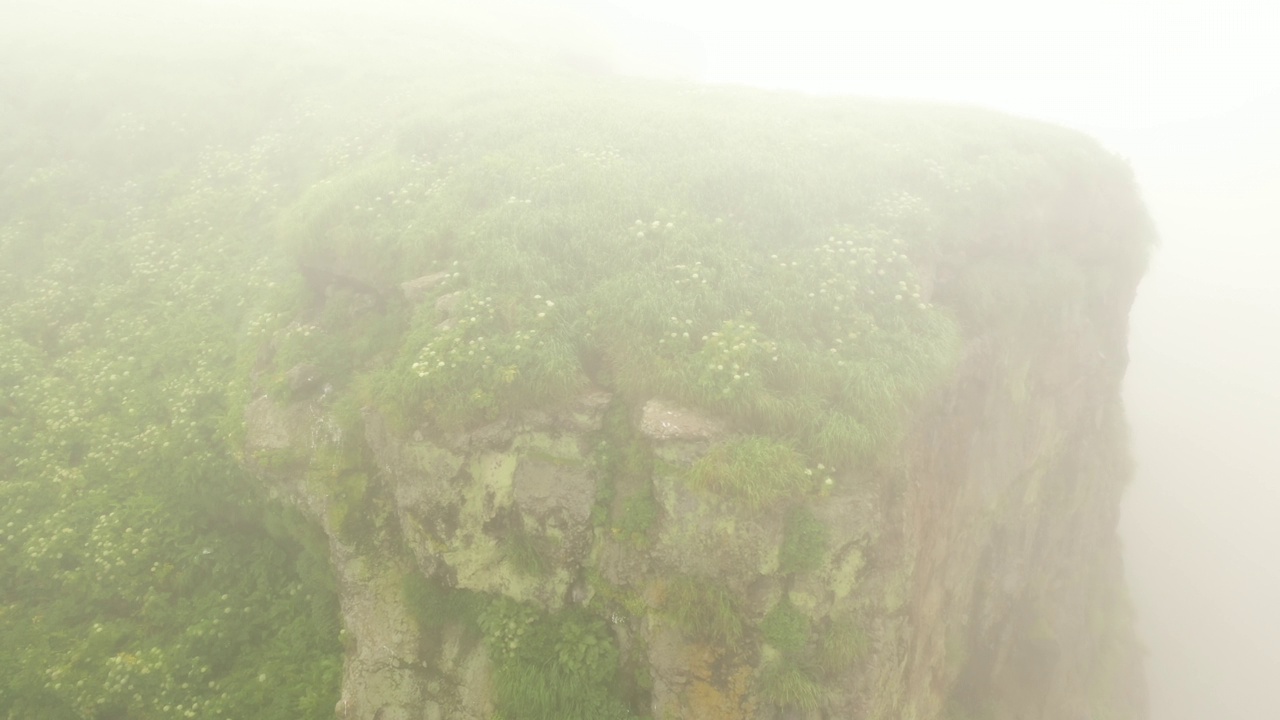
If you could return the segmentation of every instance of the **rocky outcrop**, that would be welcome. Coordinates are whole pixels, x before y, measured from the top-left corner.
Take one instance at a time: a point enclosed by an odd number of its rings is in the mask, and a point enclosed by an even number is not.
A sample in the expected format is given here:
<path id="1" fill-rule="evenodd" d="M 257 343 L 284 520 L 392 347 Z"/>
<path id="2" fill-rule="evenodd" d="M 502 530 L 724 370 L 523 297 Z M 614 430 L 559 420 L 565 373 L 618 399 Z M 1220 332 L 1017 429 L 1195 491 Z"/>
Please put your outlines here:
<path id="1" fill-rule="evenodd" d="M 576 717 L 652 717 L 667 720 L 862 718 L 873 720 L 1073 720 L 1145 717 L 1138 651 L 1128 619 L 1115 532 L 1119 500 L 1129 473 L 1119 386 L 1125 368 L 1126 318 L 1141 268 L 1141 249 L 1079 227 L 1081 241 L 1055 227 L 1041 248 L 1011 229 L 923 259 L 922 299 L 943 306 L 962 329 L 958 362 L 909 401 L 873 405 L 912 377 L 880 374 L 875 357 L 854 380 L 888 388 L 859 387 L 870 419 L 900 411 L 906 420 L 880 451 L 835 454 L 860 459 L 835 470 L 799 453 L 793 437 L 768 437 L 761 426 L 798 434 L 808 421 L 772 426 L 761 416 L 722 417 L 648 393 L 665 379 L 614 388 L 609 372 L 627 373 L 629 357 L 588 358 L 595 387 L 584 379 L 563 385 L 578 395 L 559 404 L 499 412 L 495 401 L 473 414 L 488 424 L 393 419 L 372 407 L 340 413 L 305 363 L 284 379 L 287 400 L 263 395 L 246 408 L 246 458 L 274 492 L 303 508 L 326 531 L 340 588 L 347 651 L 340 718 L 489 718 L 526 700 L 556 706 L 572 690 Z M 430 275 L 401 289 L 426 311 L 418 320 L 444 337 L 473 318 L 451 318 L 465 297 Z M 777 358 L 747 325 L 726 324 L 739 337 L 722 349 Z M 905 332 L 893 359 L 910 367 L 920 346 Z M 458 334 L 458 357 L 490 358 Z M 532 367 L 512 365 L 495 382 L 498 389 Z M 851 424 L 837 438 L 861 443 L 863 426 Z M 539 321 L 558 303 L 536 295 Z M 789 412 L 788 399 L 770 398 L 769 411 Z M 1139 235 L 1123 214 L 1113 231 Z M 885 264 L 910 262 L 895 249 L 883 255 Z M 806 393 L 840 393 L 840 385 L 820 384 Z M 894 304 L 916 293 L 904 278 Z M 712 330 L 699 353 L 722 347 Z M 726 384 L 747 379 L 731 362 Z M 725 370 L 717 361 L 684 371 Z"/>
<path id="2" fill-rule="evenodd" d="M 634 412 L 636 439 L 655 460 L 645 487 L 612 488 L 615 497 L 602 504 L 606 465 L 599 456 L 605 413 L 616 400 L 597 390 L 570 405 L 506 419 L 468 434 L 437 438 L 395 432 L 377 413 L 365 412 L 359 441 L 371 452 L 367 492 L 384 518 L 369 543 L 345 538 L 338 524 L 351 502 L 315 471 L 327 449 L 347 442 L 321 401 L 282 403 L 261 397 L 248 408 L 248 452 L 276 490 L 306 510 L 329 532 L 348 646 L 341 715 L 345 718 L 482 718 L 489 712 L 491 667 L 483 643 L 467 645 L 459 626 L 437 647 L 423 648 L 400 586 L 406 572 L 435 579 L 450 588 L 512 599 L 551 611 L 578 606 L 607 613 L 625 657 L 642 658 L 652 682 L 648 703 L 656 718 L 805 717 L 936 718 L 977 711 L 998 718 L 1084 718 L 1098 693 L 1126 693 L 1111 684 L 1118 663 L 1137 668 L 1132 648 L 1108 649 L 1107 613 L 1123 612 L 1114 535 L 1116 501 L 1126 473 L 1122 420 L 1116 398 L 1122 365 L 1082 364 L 1066 379 L 1056 346 L 1041 355 L 971 352 L 955 383 L 922 412 L 898 464 L 841 470 L 808 509 L 827 537 L 810 572 L 791 572 L 779 565 L 788 530 L 785 507 L 754 508 L 690 484 L 688 470 L 713 444 L 733 435 L 720 422 L 665 401 L 648 402 Z M 757 629 L 784 600 L 821 633 L 853 618 L 862 650 L 850 668 L 818 669 L 823 698 L 817 708 L 787 707 L 760 693 L 762 671 L 777 654 Z M 734 637 L 712 637 L 681 621 L 674 587 L 685 579 L 724 590 L 742 627 Z M 635 534 L 600 520 L 628 497 L 652 494 L 652 522 Z M 1082 357 L 1123 353 L 1099 335 L 1071 349 Z M 1021 362 L 1023 388 L 1011 397 L 1009 383 Z M 1140 706 L 1140 697 L 1106 697 L 1108 704 Z"/>

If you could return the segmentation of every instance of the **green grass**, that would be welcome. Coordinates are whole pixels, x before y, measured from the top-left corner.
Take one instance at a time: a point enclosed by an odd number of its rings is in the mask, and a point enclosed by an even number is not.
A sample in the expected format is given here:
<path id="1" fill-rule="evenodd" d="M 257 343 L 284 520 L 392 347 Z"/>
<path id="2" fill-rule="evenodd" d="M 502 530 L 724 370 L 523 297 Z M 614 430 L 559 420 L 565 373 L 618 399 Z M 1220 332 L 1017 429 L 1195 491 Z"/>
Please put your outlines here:
<path id="1" fill-rule="evenodd" d="M 837 676 L 844 674 L 853 669 L 865 656 L 868 650 L 868 638 L 857 618 L 851 615 L 840 615 L 829 620 L 826 626 L 819 630 L 815 659 L 826 675 Z"/>
<path id="2" fill-rule="evenodd" d="M 807 616 L 784 598 L 768 612 L 760 625 L 760 630 L 765 641 L 785 655 L 791 657 L 796 657 L 804 650 L 808 643 L 810 635 L 810 622 Z"/>
<path id="3" fill-rule="evenodd" d="M 813 514 L 806 505 L 798 505 L 788 513 L 784 529 L 783 541 L 779 551 L 779 571 L 785 573 L 801 573 L 812 572 L 822 565 L 829 540 L 830 531 Z"/>
<path id="4" fill-rule="evenodd" d="M 580 108 L 575 89 L 562 78 L 540 77 L 523 90 L 492 99 L 504 109 L 460 122 L 437 111 L 420 120 L 427 135 L 449 137 L 433 147 L 434 161 L 427 167 L 401 143 L 386 147 L 318 184 L 281 216 L 286 247 L 299 257 L 338 263 L 372 282 L 389 283 L 432 271 L 451 274 L 437 295 L 462 290 L 466 299 L 447 328 L 431 300 L 418 307 L 396 364 L 401 378 L 387 400 L 450 428 L 483 422 L 500 413 L 572 395 L 588 373 L 631 396 L 662 393 L 706 407 L 761 431 L 798 435 L 803 448 L 840 462 L 866 455 L 896 436 L 895 417 L 944 374 L 954 353 L 955 333 L 945 316 L 923 303 L 907 245 L 888 218 L 900 212 L 887 204 L 849 205 L 859 183 L 878 188 L 881 177 L 856 179 L 862 166 L 812 162 L 803 152 L 755 157 L 736 153 L 734 147 L 769 147 L 781 138 L 771 126 L 787 114 L 756 103 L 749 94 L 723 93 L 712 99 L 666 97 L 659 87 L 644 84 L 595 86 L 611 100 Z M 829 212 L 800 216 L 792 208 L 796 184 L 813 194 L 813 206 Z M 495 126 L 490 117 L 527 117 L 525 126 Z M 732 143 L 717 129 L 713 144 L 702 133 L 727 122 Z M 581 357 L 599 358 L 599 367 L 582 368 Z M 442 108 L 459 88 L 443 88 Z M 787 184 L 757 185 L 767 178 L 786 178 Z"/>
<path id="5" fill-rule="evenodd" d="M 498 716 L 511 720 L 629 720 L 636 717 L 616 693 L 620 662 L 616 645 L 604 622 L 578 610 L 567 610 L 551 615 L 504 598 L 494 598 L 479 616 L 478 623 L 483 632 L 494 668 L 495 701 Z"/>
<path id="6" fill-rule="evenodd" d="M 818 710 L 821 706 L 822 699 L 826 692 L 810 673 L 792 660 L 783 659 L 767 665 L 761 670 L 757 686 L 761 697 L 771 704 L 811 712 Z"/>
<path id="7" fill-rule="evenodd" d="M 689 577 L 677 577 L 669 583 L 661 610 L 689 637 L 731 646 L 735 645 L 743 636 L 744 624 L 733 597 L 729 591 L 708 580 Z"/>
<path id="8" fill-rule="evenodd" d="M 649 532 L 657 520 L 658 507 L 652 491 L 653 456 L 647 441 L 631 421 L 631 410 L 626 402 L 615 401 L 606 410 L 599 434 L 595 460 L 602 476 L 597 488 L 597 513 L 602 527 L 607 527 L 614 537 L 641 549 L 647 547 L 650 541 Z"/>
<path id="9" fill-rule="evenodd" d="M 532 537 L 522 528 L 517 527 L 509 530 L 503 541 L 503 549 L 505 556 L 517 570 L 528 575 L 539 576 L 544 574 L 551 570 L 548 562 L 543 556 Z"/>
<path id="10" fill-rule="evenodd" d="M 799 497 L 813 487 L 812 471 L 806 468 L 802 456 L 788 445 L 763 436 L 748 436 L 727 441 L 712 448 L 691 467 L 688 474 L 691 482 L 707 490 L 739 500 L 751 508 L 759 510 L 780 500 Z"/>

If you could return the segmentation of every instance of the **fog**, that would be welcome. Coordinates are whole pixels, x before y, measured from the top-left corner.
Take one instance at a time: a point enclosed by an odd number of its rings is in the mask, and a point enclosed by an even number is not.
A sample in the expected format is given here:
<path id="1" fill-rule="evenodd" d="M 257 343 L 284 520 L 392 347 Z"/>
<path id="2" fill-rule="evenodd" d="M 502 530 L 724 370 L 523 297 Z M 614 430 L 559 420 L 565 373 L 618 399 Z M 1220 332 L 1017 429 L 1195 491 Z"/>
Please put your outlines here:
<path id="1" fill-rule="evenodd" d="M 1280 153 L 1274 133 L 1277 116 L 1274 96 L 1269 107 L 1262 102 L 1213 119 L 1173 126 L 1132 141 L 1134 158 L 1165 241 L 1132 313 L 1132 358 L 1126 390 L 1139 478 L 1127 498 L 1123 527 L 1133 596 L 1139 611 L 1139 627 L 1149 648 L 1147 666 L 1155 718 L 1175 720 L 1210 717 L 1280 717 L 1280 702 L 1269 688 L 1280 667 L 1280 624 L 1273 611 L 1280 603 L 1280 569 L 1274 559 L 1280 536 L 1273 512 L 1280 506 L 1280 450 L 1275 442 L 1280 424 L 1280 381 L 1274 371 L 1280 361 L 1280 307 L 1275 292 L 1280 226 L 1273 209 L 1280 194 Z"/>
<path id="2" fill-rule="evenodd" d="M 1043 11 L 991 2 L 950 6 L 908 2 L 885 15 L 834 15 L 817 4 L 789 3 L 775 11 L 741 14 L 726 10 L 683 17 L 671 9 L 648 10 L 705 38 L 706 79 L 822 93 L 866 94 L 975 103 L 1088 131 L 1131 162 L 1162 239 L 1131 315 L 1131 358 L 1125 393 L 1137 470 L 1125 503 L 1121 529 L 1132 596 L 1144 645 L 1153 720 L 1280 717 L 1280 698 L 1271 687 L 1280 672 L 1280 565 L 1274 558 L 1280 543 L 1280 442 L 1280 283 L 1280 215 L 1280 51 L 1274 45 L 1275 20 L 1259 2 L 1087 3 Z"/>
<path id="3" fill-rule="evenodd" d="M 1280 442 L 1280 302 L 1276 277 L 1280 270 L 1280 134 L 1280 54 L 1269 36 L 1276 24 L 1259 3 L 1124 3 L 1062 6 L 1056 13 L 988 3 L 938 8 L 912 2 L 883 17 L 835 16 L 803 3 L 745 18 L 672 19 L 707 33 L 707 78 L 822 93 L 852 93 L 943 100 L 988 106 L 1083 129 L 1131 162 L 1162 239 L 1132 312 L 1131 357 L 1125 392 L 1137 469 L 1121 519 L 1128 575 L 1144 646 L 1153 720 L 1280 717 L 1280 699 L 1271 687 L 1280 670 L 1280 565 L 1274 558 L 1280 543 Z"/>
<path id="4" fill-rule="evenodd" d="M 764 9 L 727 2 L 617 0 L 604 2 L 516 3 L 442 4 L 415 10 L 425 32 L 442 32 L 428 21 L 447 15 L 447 25 L 546 50 L 603 59 L 611 71 L 826 94 L 851 94 L 926 99 L 986 106 L 1080 128 L 1131 161 L 1162 238 L 1132 314 L 1131 359 L 1125 393 L 1138 472 L 1126 500 L 1122 525 L 1131 590 L 1145 646 L 1153 720 L 1280 718 L 1280 696 L 1271 687 L 1280 672 L 1280 564 L 1274 557 L 1280 538 L 1280 342 L 1280 213 L 1280 45 L 1268 0 L 1087 1 L 1042 10 L 1025 3 L 911 1 L 883 10 L 833 11 L 826 2 L 780 2 Z M 172 26 L 205 38 L 216 25 L 263 33 L 307 31 L 309 14 L 323 4 L 348 27 L 376 33 L 383 27 L 378 10 L 335 0 L 279 8 L 268 17 L 249 0 L 38 4 L 16 0 L 0 8 L 0 41 L 25 42 L 52 28 L 127 46 L 130 36 Z"/>

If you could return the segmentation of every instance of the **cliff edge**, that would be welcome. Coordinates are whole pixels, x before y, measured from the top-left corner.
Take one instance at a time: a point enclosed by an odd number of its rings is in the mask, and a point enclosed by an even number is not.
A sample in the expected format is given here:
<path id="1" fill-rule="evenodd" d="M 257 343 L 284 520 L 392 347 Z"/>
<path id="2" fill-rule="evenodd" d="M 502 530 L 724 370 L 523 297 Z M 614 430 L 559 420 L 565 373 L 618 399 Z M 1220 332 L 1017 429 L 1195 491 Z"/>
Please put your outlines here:
<path id="1" fill-rule="evenodd" d="M 392 132 L 397 142 L 372 162 L 316 186 L 285 212 L 280 232 L 291 252 L 344 281 L 317 288 L 256 350 L 244 456 L 269 487 L 325 527 L 340 588 L 346 652 L 340 718 L 1044 718 L 1144 717 L 1139 655 L 1129 622 L 1115 528 L 1120 497 L 1130 472 L 1119 389 L 1126 362 L 1126 319 L 1151 233 L 1126 168 L 1087 139 L 1065 131 L 974 111 L 557 78 L 532 91 L 493 88 L 460 94 Z M 369 301 L 358 287 L 394 288 L 393 308 Z M 374 344 L 362 358 L 341 351 Z"/>

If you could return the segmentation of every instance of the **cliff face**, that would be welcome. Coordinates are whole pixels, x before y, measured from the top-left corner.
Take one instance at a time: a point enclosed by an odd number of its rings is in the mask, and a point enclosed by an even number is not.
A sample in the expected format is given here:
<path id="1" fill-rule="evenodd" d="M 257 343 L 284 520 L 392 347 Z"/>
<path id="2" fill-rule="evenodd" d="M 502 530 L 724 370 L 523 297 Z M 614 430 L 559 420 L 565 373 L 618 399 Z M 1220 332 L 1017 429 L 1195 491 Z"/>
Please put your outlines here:
<path id="1" fill-rule="evenodd" d="M 1130 628 L 1115 530 L 1120 497 L 1130 472 L 1119 386 L 1124 372 L 1127 313 L 1141 268 L 1141 253 L 1065 234 L 1046 251 L 1071 268 L 1068 279 L 1037 273 L 1042 258 L 1009 248 L 1000 237 L 965 255 L 939 256 L 924 270 L 933 301 L 953 310 L 964 328 L 961 353 L 948 378 L 917 404 L 891 453 L 848 468 L 796 460 L 801 479 L 791 491 L 759 499 L 732 479 L 752 477 L 753 461 L 740 459 L 760 437 L 711 412 L 656 397 L 630 397 L 593 384 L 569 401 L 515 412 L 465 432 L 394 426 L 376 410 L 366 407 L 357 421 L 339 420 L 329 395 L 312 387 L 282 401 L 263 395 L 247 407 L 246 457 L 272 490 L 300 506 L 325 527 L 340 584 L 346 653 L 340 718 L 489 718 L 535 684 L 552 697 L 547 707 L 590 707 L 602 717 L 650 712 L 654 718 L 812 717 L 1041 719 L 1144 718 L 1138 647 Z M 1018 306 L 1015 317 L 993 311 L 972 288 L 990 280 L 993 266 L 1006 284 L 1049 299 Z M 580 691 L 576 674 L 607 679 L 611 692 Z M 528 671 L 521 643 L 551 671 Z"/>
<path id="2" fill-rule="evenodd" d="M 1126 305 L 1121 304 L 1064 326 L 1065 334 L 1034 350 L 1018 344 L 1017 338 L 984 338 L 962 364 L 956 381 L 917 424 L 907 462 L 908 485 L 903 503 L 904 553 L 897 561 L 910 568 L 912 595 L 905 618 L 901 681 L 919 717 L 934 717 L 940 696 L 982 718 L 1145 717 L 1138 651 L 1130 629 L 1116 529 L 1120 496 L 1130 471 L 1119 385 L 1125 363 L 1124 332 Z"/>

